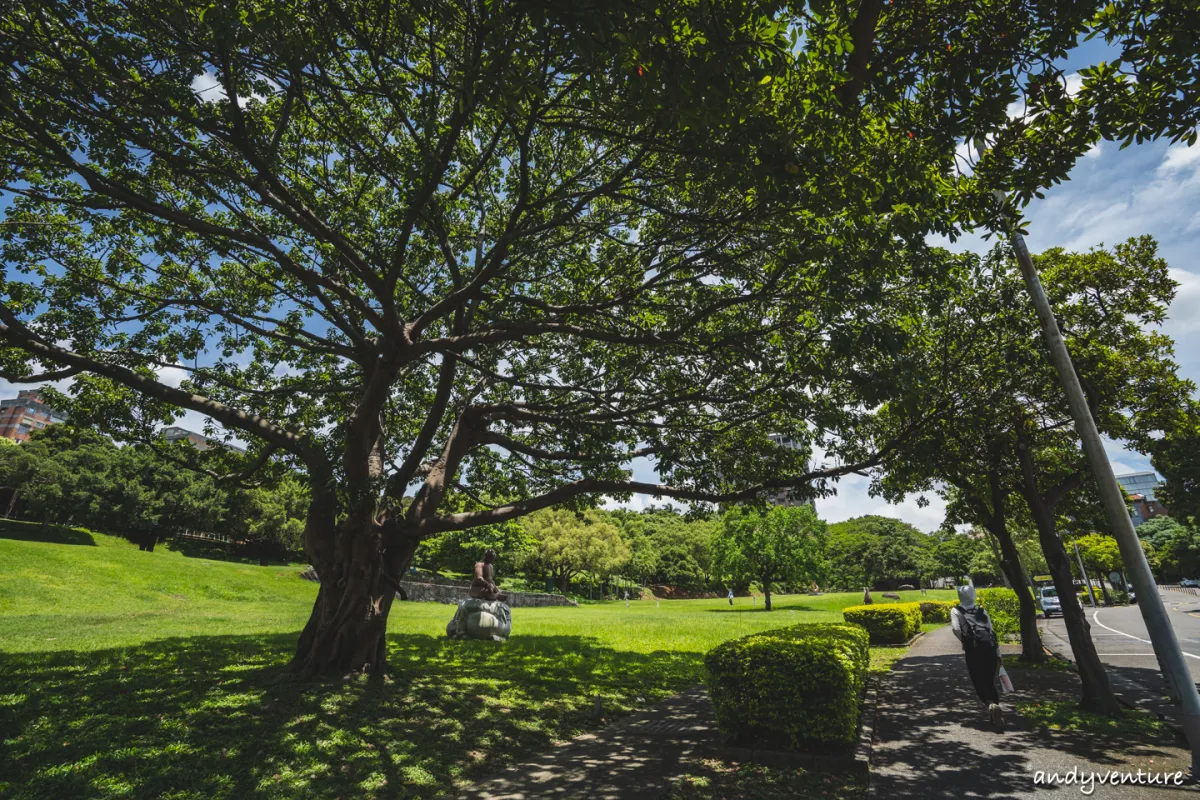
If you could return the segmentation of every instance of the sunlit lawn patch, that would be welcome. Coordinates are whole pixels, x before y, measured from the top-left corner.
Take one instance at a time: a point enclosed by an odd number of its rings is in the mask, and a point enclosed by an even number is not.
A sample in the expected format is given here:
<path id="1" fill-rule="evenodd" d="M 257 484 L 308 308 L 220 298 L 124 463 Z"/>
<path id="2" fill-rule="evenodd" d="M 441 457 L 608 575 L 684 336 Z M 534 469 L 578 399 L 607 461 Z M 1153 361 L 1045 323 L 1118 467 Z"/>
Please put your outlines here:
<path id="1" fill-rule="evenodd" d="M 1174 739 L 1173 729 L 1163 721 L 1147 712 L 1138 710 L 1123 710 L 1119 717 L 1112 717 L 1081 710 L 1076 699 L 1067 700 L 1018 702 L 1015 707 L 1018 712 L 1036 726 L 1053 730 L 1078 731 L 1113 735 L 1135 739 Z"/>
<path id="2" fill-rule="evenodd" d="M 577 608 L 514 609 L 514 637 L 505 644 L 447 640 L 443 632 L 452 608 L 436 604 L 396 604 L 390 624 L 390 682 L 298 682 L 284 669 L 317 587 L 298 578 L 299 567 L 261 567 L 188 558 L 170 551 L 144 553 L 114 537 L 72 534 L 73 543 L 17 540 L 0 524 L 0 796 L 17 798 L 124 797 L 205 798 L 278 797 L 432 797 L 701 681 L 703 653 L 725 639 L 800 622 L 841 621 L 840 608 L 858 601 L 858 594 L 779 597 L 774 611 L 718 600 L 595 604 Z"/>

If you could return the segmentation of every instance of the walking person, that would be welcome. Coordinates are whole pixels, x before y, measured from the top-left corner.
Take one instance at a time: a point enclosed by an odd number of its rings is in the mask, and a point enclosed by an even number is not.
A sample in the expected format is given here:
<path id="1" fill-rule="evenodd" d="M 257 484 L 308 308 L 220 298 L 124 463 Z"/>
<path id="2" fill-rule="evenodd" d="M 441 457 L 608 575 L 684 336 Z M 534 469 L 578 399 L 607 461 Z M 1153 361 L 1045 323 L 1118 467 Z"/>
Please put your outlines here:
<path id="1" fill-rule="evenodd" d="M 998 690 L 995 683 L 1001 664 L 998 640 L 987 612 L 975 604 L 975 589 L 973 585 L 958 587 L 959 605 L 951 609 L 951 628 L 954 635 L 962 642 L 969 675 L 980 699 L 988 708 L 989 718 L 998 728 L 1003 722 Z"/>
<path id="2" fill-rule="evenodd" d="M 734 593 L 731 587 L 728 592 L 728 601 L 730 606 L 734 606 Z"/>

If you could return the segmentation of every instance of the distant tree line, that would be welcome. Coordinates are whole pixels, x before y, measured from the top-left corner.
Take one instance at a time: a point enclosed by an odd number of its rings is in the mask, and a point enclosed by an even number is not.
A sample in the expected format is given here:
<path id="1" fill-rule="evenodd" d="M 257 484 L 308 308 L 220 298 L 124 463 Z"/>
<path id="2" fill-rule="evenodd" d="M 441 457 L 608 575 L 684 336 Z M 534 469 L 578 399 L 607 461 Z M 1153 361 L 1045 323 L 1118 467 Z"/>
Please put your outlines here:
<path id="1" fill-rule="evenodd" d="M 167 457 L 168 452 L 135 445 L 119 446 L 102 433 L 63 424 L 35 432 L 27 443 L 0 448 L 0 511 L 9 517 L 49 524 L 71 525 L 125 537 L 147 551 L 171 537 L 184 532 L 200 532 L 228 537 L 237 553 L 265 561 L 269 558 L 300 558 L 303 551 L 303 517 L 308 505 L 308 492 L 299 478 L 284 471 L 267 484 L 248 486 L 219 481 Z M 177 448 L 190 448 L 189 444 L 179 443 Z"/>

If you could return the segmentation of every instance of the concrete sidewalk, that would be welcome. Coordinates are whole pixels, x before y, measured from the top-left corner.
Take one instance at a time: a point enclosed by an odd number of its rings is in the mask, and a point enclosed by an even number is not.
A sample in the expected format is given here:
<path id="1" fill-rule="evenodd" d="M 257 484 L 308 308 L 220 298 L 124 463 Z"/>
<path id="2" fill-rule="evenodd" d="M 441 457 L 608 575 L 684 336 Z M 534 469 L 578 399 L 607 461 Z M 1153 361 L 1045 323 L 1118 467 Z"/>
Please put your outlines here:
<path id="1" fill-rule="evenodd" d="M 1016 692 L 1006 699 L 1006 728 L 1000 732 L 991 726 L 970 682 L 960 646 L 947 626 L 922 637 L 884 680 L 880 693 L 869 797 L 879 800 L 955 798 L 1021 798 L 1031 796 L 1083 797 L 1079 785 L 1034 786 L 1034 774 L 1040 770 L 1064 774 L 1076 767 L 1080 773 L 1137 772 L 1172 773 L 1190 767 L 1190 753 L 1173 741 L 1133 742 L 1109 734 L 1036 729 L 1012 710 L 1012 702 L 1071 700 L 1078 698 L 1078 678 L 1074 673 L 1039 670 L 1011 670 Z M 1091 797 L 1130 799 L 1179 797 L 1181 792 L 1194 793 L 1195 789 L 1097 784 Z"/>

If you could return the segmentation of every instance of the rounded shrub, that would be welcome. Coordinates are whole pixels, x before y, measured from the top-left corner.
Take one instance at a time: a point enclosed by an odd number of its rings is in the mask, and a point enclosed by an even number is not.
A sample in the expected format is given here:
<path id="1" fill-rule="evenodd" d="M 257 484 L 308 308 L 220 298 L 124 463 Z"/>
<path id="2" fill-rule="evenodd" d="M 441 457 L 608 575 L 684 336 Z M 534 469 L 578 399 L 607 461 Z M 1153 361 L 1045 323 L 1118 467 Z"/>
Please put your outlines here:
<path id="1" fill-rule="evenodd" d="M 948 601 L 924 600 L 919 602 L 919 606 L 923 623 L 948 623 L 950 620 L 950 611 L 954 606 L 958 605 L 958 601 Z"/>
<path id="2" fill-rule="evenodd" d="M 976 601 L 978 605 L 986 610 L 992 622 L 993 628 L 997 636 L 1002 638 L 1006 636 L 1019 634 L 1020 606 L 1018 597 L 1015 591 L 1005 588 L 979 589 L 976 594 Z"/>
<path id="3" fill-rule="evenodd" d="M 866 630 L 871 644 L 900 644 L 907 641 L 919 632 L 922 622 L 922 613 L 919 602 L 852 606 L 843 609 L 843 616 L 846 623 L 860 626 Z"/>
<path id="4" fill-rule="evenodd" d="M 705 659 L 708 686 L 718 728 L 739 743 L 750 743 L 779 748 L 829 748 L 848 745 L 854 742 L 869 662 L 868 637 L 860 627 L 843 624 L 804 624 L 782 629 L 766 631 L 723 643 L 709 652 Z"/>

